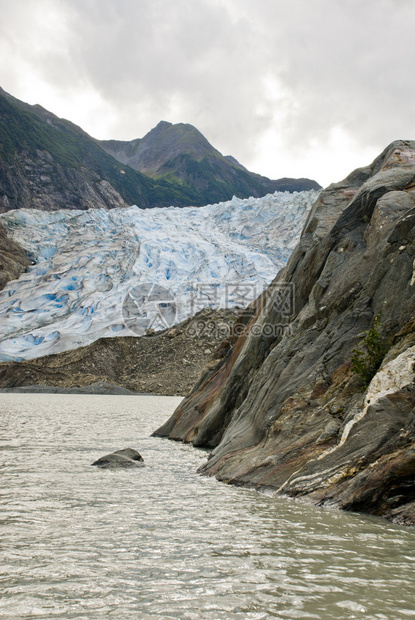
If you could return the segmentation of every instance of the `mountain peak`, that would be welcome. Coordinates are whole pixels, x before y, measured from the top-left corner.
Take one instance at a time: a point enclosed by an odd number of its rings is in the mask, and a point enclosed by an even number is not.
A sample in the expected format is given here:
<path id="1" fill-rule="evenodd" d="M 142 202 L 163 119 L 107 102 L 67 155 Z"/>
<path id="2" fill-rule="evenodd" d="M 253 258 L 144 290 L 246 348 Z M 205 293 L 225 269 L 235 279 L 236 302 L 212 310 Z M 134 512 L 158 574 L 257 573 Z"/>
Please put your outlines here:
<path id="1" fill-rule="evenodd" d="M 220 153 L 214 148 L 197 128 L 190 124 L 180 123 L 175 124 L 162 120 L 141 139 L 135 141 L 134 148 L 128 148 L 128 153 L 120 153 L 120 144 L 116 150 L 110 140 L 100 143 L 105 150 L 119 160 L 137 170 L 153 178 L 158 178 L 167 174 L 171 174 L 171 167 L 170 163 L 178 157 L 187 156 L 197 161 L 210 156 L 221 157 Z"/>
<path id="2" fill-rule="evenodd" d="M 158 131 L 163 130 L 167 128 L 172 126 L 172 123 L 167 121 L 162 120 L 156 125 L 157 126 L 150 131 Z"/>
<path id="3" fill-rule="evenodd" d="M 234 195 L 242 198 L 251 196 L 258 197 L 277 191 L 299 191 L 321 188 L 317 183 L 308 179 L 282 179 L 274 181 L 249 171 L 232 156 L 224 156 L 215 148 L 210 143 L 196 127 L 187 123 L 173 123 L 161 121 L 141 139 L 131 143 L 122 143 L 100 142 L 101 146 L 110 154 L 121 162 L 155 179 L 163 179 L 180 183 L 183 187 L 194 187 L 204 198 L 204 204 L 228 200 Z"/>
<path id="4" fill-rule="evenodd" d="M 39 208 L 43 210 L 55 210 L 63 207 L 71 209 L 110 208 L 135 204 L 144 208 L 152 206 L 198 206 L 230 200 L 233 195 L 241 198 L 258 197 L 277 191 L 299 191 L 320 188 L 314 181 L 293 179 L 273 181 L 244 169 L 233 159 L 223 157 L 193 125 L 182 123 L 174 124 L 163 120 L 143 137 L 131 141 L 95 140 L 79 127 L 67 120 L 61 119 L 40 105 L 28 105 L 0 89 L 0 213 L 15 208 Z"/>

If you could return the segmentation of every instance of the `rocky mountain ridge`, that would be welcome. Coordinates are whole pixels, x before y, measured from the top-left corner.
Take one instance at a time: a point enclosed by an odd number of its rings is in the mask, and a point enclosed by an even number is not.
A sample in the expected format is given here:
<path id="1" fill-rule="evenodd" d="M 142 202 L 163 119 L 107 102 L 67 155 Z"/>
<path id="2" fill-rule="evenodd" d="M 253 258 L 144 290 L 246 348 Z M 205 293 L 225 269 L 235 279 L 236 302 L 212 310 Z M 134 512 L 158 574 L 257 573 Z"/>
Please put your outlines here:
<path id="1" fill-rule="evenodd" d="M 231 199 L 234 194 L 240 197 L 261 196 L 277 189 L 272 181 L 249 172 L 231 160 L 224 158 L 192 127 L 192 136 L 198 133 L 198 143 L 205 141 L 213 158 L 198 160 L 180 149 L 186 147 L 186 141 L 180 140 L 176 130 L 173 139 L 154 140 L 160 133 L 160 127 L 156 128 L 143 139 L 124 144 L 116 141 L 100 142 L 69 121 L 61 119 L 38 105 L 32 106 L 16 99 L 0 88 L 0 213 L 19 208 L 32 208 L 50 211 L 65 209 L 115 208 L 136 205 L 140 208 L 178 206 L 201 206 L 212 202 Z M 140 166 L 131 167 L 138 148 L 147 153 L 143 161 L 151 161 L 166 160 L 153 178 L 140 172 Z M 304 182 L 288 179 L 283 188 L 294 191 L 303 189 Z M 171 158 L 171 142 L 176 142 L 175 157 Z M 317 183 L 306 180 L 307 186 L 319 188 Z M 170 145 L 170 149 L 164 156 L 162 151 Z M 151 169 L 147 162 L 143 169 Z M 161 129 L 170 124 L 161 124 Z M 175 160 L 182 162 L 177 167 Z M 186 170 L 181 175 L 179 168 Z"/>
<path id="2" fill-rule="evenodd" d="M 249 171 L 231 156 L 224 156 L 208 142 L 208 141 L 193 125 L 181 123 L 177 124 L 162 121 L 142 138 L 127 142 L 111 140 L 98 142 L 102 147 L 117 160 L 155 179 L 164 179 L 198 191 L 202 200 L 210 203 L 228 200 L 234 195 L 241 197 L 259 197 L 277 191 L 304 191 L 321 189 L 317 183 L 309 179 L 292 179 L 286 178 L 272 180 Z"/>
<path id="3" fill-rule="evenodd" d="M 232 347 L 202 375 L 189 396 L 183 401 L 174 414 L 155 434 L 213 450 L 201 472 L 226 482 L 302 498 L 319 505 L 327 505 L 386 517 L 398 523 L 415 524 L 415 278 L 415 141 L 395 141 L 369 166 L 356 170 L 343 181 L 330 186 L 321 193 L 310 213 L 300 240 L 285 269 L 281 270 L 271 286 L 251 307 L 252 317 Z M 352 353 L 368 344 L 367 335 L 375 316 L 380 320 L 379 336 L 388 346 L 381 366 L 364 392 L 361 379 L 351 368 Z M 292 304 L 283 303 L 290 291 L 293 295 Z"/>
<path id="4" fill-rule="evenodd" d="M 187 204 L 191 197 L 183 188 L 165 181 L 157 182 L 127 166 L 123 166 L 99 147 L 95 140 L 80 128 L 68 121 L 60 119 L 40 106 L 33 106 L 22 102 L 0 89 L 0 213 L 19 208 L 33 208 L 49 211 L 64 209 L 114 208 L 136 204 L 143 208 L 155 206 L 168 206 L 175 202 L 179 205 Z"/>

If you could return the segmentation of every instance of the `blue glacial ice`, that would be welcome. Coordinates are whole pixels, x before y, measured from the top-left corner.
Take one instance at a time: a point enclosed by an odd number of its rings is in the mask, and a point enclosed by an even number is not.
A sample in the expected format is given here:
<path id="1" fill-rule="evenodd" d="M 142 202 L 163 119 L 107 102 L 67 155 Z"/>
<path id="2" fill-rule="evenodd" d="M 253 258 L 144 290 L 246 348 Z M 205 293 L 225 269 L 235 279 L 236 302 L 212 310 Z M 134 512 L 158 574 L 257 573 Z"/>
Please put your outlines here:
<path id="1" fill-rule="evenodd" d="M 174 302 L 174 322 L 179 322 L 204 306 L 245 306 L 266 287 L 285 264 L 297 241 L 308 211 L 318 195 L 316 191 L 295 193 L 275 193 L 260 199 L 237 199 L 203 207 L 140 209 L 134 206 L 127 209 L 46 212 L 35 210 L 16 210 L 0 216 L 10 235 L 26 249 L 34 264 L 17 280 L 10 282 L 0 294 L 0 360 L 29 359 L 86 345 L 102 337 L 136 335 L 137 331 L 132 331 L 123 311 L 137 300 L 136 287 L 166 292 Z"/>

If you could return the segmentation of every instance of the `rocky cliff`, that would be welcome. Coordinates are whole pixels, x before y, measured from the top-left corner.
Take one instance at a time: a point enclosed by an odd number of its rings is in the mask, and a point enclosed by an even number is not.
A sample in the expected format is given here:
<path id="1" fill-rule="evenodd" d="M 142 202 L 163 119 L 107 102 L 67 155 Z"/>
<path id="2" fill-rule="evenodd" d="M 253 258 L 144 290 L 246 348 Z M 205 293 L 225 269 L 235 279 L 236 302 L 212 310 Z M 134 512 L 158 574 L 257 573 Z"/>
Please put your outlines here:
<path id="1" fill-rule="evenodd" d="M 415 141 L 398 141 L 391 144 L 370 166 L 355 171 L 343 181 L 328 187 L 314 204 L 299 242 L 284 270 L 280 271 L 270 288 L 249 309 L 252 315 L 247 325 L 237 325 L 234 343 L 213 363 L 168 422 L 154 434 L 212 449 L 211 456 L 201 472 L 223 481 L 307 499 L 314 503 L 385 516 L 399 523 L 415 524 L 415 270 Z M 387 347 L 386 355 L 367 389 L 351 366 L 353 350 L 370 346 L 368 332 Z M 370 329 L 376 316 L 380 326 Z"/>
<path id="2" fill-rule="evenodd" d="M 22 247 L 16 242 L 8 238 L 6 229 L 1 222 L 0 225 L 0 290 L 2 290 L 9 281 L 16 279 L 24 272 L 29 265 L 29 261 Z"/>

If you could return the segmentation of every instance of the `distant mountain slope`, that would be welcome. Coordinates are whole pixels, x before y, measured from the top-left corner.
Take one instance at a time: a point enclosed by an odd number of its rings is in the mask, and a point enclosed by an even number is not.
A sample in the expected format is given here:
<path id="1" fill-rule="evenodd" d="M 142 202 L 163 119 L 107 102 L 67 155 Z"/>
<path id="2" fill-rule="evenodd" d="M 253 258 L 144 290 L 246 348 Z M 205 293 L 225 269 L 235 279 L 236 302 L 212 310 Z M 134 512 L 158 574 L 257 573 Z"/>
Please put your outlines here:
<path id="1" fill-rule="evenodd" d="M 235 195 L 243 199 L 250 196 L 259 197 L 278 191 L 298 191 L 321 188 L 316 182 L 305 179 L 284 179 L 273 181 L 249 172 L 231 156 L 223 157 L 203 136 L 197 129 L 190 125 L 161 122 L 143 138 L 128 142 L 96 140 L 71 122 L 59 118 L 38 105 L 33 106 L 20 101 L 0 88 L 0 213 L 17 208 L 35 208 L 43 210 L 105 208 L 123 207 L 135 204 L 141 208 L 173 206 L 197 206 L 229 200 Z"/>
<path id="2" fill-rule="evenodd" d="M 189 124 L 173 124 L 163 121 L 142 138 L 127 142 L 112 140 L 99 142 L 102 148 L 122 163 L 155 179 L 161 179 L 178 182 L 185 188 L 198 191 L 203 204 L 228 200 L 234 195 L 242 198 L 251 196 L 258 197 L 277 191 L 301 191 L 321 188 L 316 182 L 308 179 L 285 179 L 272 180 L 257 174 L 250 172 L 231 156 L 224 157 L 195 127 Z"/>
<path id="3" fill-rule="evenodd" d="M 31 106 L 15 99 L 0 88 L 0 213 L 17 208 L 35 208 L 50 211 L 66 208 L 72 209 L 111 208 L 136 204 L 141 207 L 166 206 L 173 204 L 183 206 L 192 202 L 193 194 L 177 184 L 173 185 L 166 181 L 155 181 L 128 166 L 123 166 L 100 147 L 93 138 L 71 122 L 60 119 L 40 106 Z"/>

